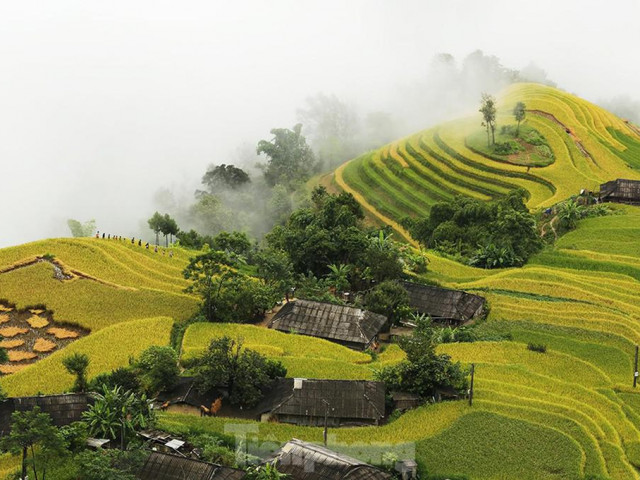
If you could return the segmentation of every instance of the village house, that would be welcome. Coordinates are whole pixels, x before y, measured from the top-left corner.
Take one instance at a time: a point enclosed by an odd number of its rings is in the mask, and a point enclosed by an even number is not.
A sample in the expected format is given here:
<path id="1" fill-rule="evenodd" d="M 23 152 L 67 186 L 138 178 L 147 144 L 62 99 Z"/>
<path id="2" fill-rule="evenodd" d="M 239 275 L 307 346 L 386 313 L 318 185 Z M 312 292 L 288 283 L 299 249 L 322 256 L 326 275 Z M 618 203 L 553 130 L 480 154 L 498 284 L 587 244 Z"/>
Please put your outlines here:
<path id="1" fill-rule="evenodd" d="M 136 476 L 141 480 L 182 480 L 186 479 L 193 480 L 240 480 L 247 474 L 242 470 L 232 468 L 168 453 L 152 452 Z"/>
<path id="2" fill-rule="evenodd" d="M 10 429 L 11 417 L 12 413 L 18 411 L 29 411 L 38 406 L 42 413 L 46 413 L 50 415 L 52 420 L 52 424 L 58 427 L 66 426 L 74 422 L 82 420 L 82 413 L 86 411 L 93 402 L 93 400 L 89 394 L 81 393 L 49 395 L 23 397 L 10 397 L 0 403 L 0 436 L 8 433 Z"/>
<path id="3" fill-rule="evenodd" d="M 299 425 L 324 426 L 326 417 L 327 425 L 332 427 L 366 425 L 378 425 L 385 415 L 385 383 L 370 381 L 305 379 L 301 378 L 284 378 L 277 380 L 273 388 L 268 392 L 256 411 L 261 422 L 274 421 Z"/>
<path id="4" fill-rule="evenodd" d="M 483 316 L 485 309 L 486 301 L 483 297 L 462 291 L 404 281 L 402 283 L 408 294 L 410 307 L 419 313 L 427 315 L 435 322 L 449 324 L 460 325 Z"/>
<path id="5" fill-rule="evenodd" d="M 364 350 L 370 347 L 377 341 L 377 337 L 387 321 L 386 316 L 353 307 L 336 305 L 299 299 L 284 305 L 271 321 L 269 327 L 287 333 L 294 333 L 326 339 L 357 350 Z"/>
<path id="6" fill-rule="evenodd" d="M 292 439 L 283 446 L 274 456 L 279 472 L 289 475 L 290 480 L 391 480 L 391 475 L 375 467 L 354 458 L 335 452 L 324 447 L 296 439 Z"/>
<path id="7" fill-rule="evenodd" d="M 617 179 L 600 185 L 599 201 L 604 202 L 612 202 L 629 204 L 634 205 L 640 205 L 640 181 L 636 180 L 622 179 Z"/>

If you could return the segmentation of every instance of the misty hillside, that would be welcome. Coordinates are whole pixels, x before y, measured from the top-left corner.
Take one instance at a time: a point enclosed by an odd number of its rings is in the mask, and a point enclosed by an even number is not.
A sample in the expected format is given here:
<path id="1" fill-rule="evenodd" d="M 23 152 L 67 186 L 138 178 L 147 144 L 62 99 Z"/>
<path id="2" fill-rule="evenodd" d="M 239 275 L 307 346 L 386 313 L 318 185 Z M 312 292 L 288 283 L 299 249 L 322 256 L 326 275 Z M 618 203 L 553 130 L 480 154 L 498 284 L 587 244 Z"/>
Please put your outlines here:
<path id="1" fill-rule="evenodd" d="M 510 86 L 497 97 L 497 129 L 516 125 L 512 112 L 517 102 L 526 104 L 526 116 L 521 125 L 533 140 L 524 144 L 525 154 L 497 155 L 484 149 L 486 137 L 479 113 L 423 131 L 361 156 L 338 168 L 332 177 L 325 177 L 325 183 L 353 193 L 373 217 L 402 231 L 398 224 L 404 217 L 423 217 L 434 203 L 462 195 L 482 200 L 496 198 L 515 188 L 523 188 L 527 193 L 529 207 L 533 209 L 546 208 L 579 193 L 583 189 L 596 192 L 602 182 L 618 178 L 640 179 L 640 130 L 632 124 L 589 102 L 551 87 L 535 84 L 517 84 Z M 522 139 L 526 141 L 527 137 L 523 130 Z"/>

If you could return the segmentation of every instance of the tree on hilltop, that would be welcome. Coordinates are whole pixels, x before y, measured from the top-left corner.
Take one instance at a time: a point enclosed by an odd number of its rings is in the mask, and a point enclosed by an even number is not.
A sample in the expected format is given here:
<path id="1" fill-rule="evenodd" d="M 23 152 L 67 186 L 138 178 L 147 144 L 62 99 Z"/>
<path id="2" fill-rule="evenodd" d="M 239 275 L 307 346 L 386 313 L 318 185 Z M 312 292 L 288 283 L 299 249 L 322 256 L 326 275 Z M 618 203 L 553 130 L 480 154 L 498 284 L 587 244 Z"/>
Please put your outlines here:
<path id="1" fill-rule="evenodd" d="M 496 114 L 496 103 L 494 97 L 486 93 L 482 93 L 482 98 L 480 111 L 483 116 L 483 122 L 480 124 L 486 128 L 488 140 L 488 147 L 495 143 Z"/>
<path id="2" fill-rule="evenodd" d="M 523 121 L 526 115 L 526 105 L 522 102 L 518 102 L 514 108 L 513 113 L 514 116 L 517 122 L 517 127 L 515 136 L 518 137 L 519 135 L 519 129 L 521 121 Z"/>
<path id="3" fill-rule="evenodd" d="M 226 188 L 237 189 L 251 182 L 249 175 L 242 169 L 232 165 L 221 164 L 216 166 L 211 165 L 205 174 L 202 179 L 202 183 L 208 187 L 210 192 L 214 193 L 217 188 Z"/>
<path id="4" fill-rule="evenodd" d="M 67 224 L 71 232 L 73 237 L 87 237 L 92 236 L 96 228 L 96 223 L 95 219 L 90 220 L 83 223 L 77 220 L 73 219 L 68 219 Z"/>
<path id="5" fill-rule="evenodd" d="M 284 185 L 289 191 L 293 191 L 297 185 L 307 180 L 316 168 L 316 162 L 313 152 L 307 143 L 305 137 L 301 134 L 302 124 L 296 124 L 292 130 L 284 128 L 270 130 L 274 138 L 270 141 L 262 140 L 258 143 L 257 150 L 258 155 L 264 153 L 268 158 L 267 164 L 263 166 L 265 179 L 269 185 L 274 186 L 278 184 Z"/>
<path id="6" fill-rule="evenodd" d="M 156 246 L 159 242 L 159 233 L 162 231 L 165 219 L 160 213 L 156 211 L 153 215 L 148 221 L 148 225 L 151 230 L 155 232 L 156 238 Z"/>

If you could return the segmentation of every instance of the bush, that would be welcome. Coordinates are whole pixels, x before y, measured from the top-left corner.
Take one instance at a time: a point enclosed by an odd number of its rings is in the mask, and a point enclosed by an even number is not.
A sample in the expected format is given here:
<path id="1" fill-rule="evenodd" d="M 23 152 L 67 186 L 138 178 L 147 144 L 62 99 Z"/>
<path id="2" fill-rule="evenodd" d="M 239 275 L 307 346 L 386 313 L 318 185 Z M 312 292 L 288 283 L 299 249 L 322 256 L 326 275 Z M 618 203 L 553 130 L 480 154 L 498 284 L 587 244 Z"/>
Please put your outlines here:
<path id="1" fill-rule="evenodd" d="M 517 153 L 525 149 L 515 140 L 510 140 L 503 143 L 496 142 L 494 145 L 494 152 L 499 155 L 508 155 Z"/>
<path id="2" fill-rule="evenodd" d="M 136 363 L 143 386 L 147 392 L 154 394 L 160 391 L 170 390 L 176 384 L 179 374 L 178 359 L 175 350 L 168 346 L 152 346 L 143 351 L 139 359 Z"/>
<path id="3" fill-rule="evenodd" d="M 547 345 L 543 344 L 530 343 L 532 342 L 528 343 L 527 348 L 528 350 L 540 353 L 546 353 L 547 349 Z"/>

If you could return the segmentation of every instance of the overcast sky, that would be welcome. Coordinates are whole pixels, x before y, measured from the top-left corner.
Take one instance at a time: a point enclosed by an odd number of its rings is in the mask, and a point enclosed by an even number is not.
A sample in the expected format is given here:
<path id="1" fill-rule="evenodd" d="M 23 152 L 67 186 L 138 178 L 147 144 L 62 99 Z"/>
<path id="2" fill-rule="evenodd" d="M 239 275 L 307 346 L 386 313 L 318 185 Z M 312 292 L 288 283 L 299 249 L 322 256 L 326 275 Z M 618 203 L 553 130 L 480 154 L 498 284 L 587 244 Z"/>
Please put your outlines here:
<path id="1" fill-rule="evenodd" d="M 333 93 L 368 110 L 385 108 L 400 86 L 423 77 L 434 53 L 449 52 L 459 60 L 477 48 L 500 58 L 504 66 L 518 69 L 533 61 L 563 88 L 592 100 L 626 94 L 640 100 L 640 26 L 639 0 L 547 0 L 339 1 L 142 1 L 0 0 L 0 247 L 45 237 L 67 235 L 66 218 L 97 219 L 99 228 L 121 236 L 137 233 L 138 220 L 149 215 L 153 193 L 162 186 L 190 191 L 210 163 L 225 163 L 239 144 L 269 137 L 271 127 L 291 127 L 306 97 L 319 92 Z"/>

